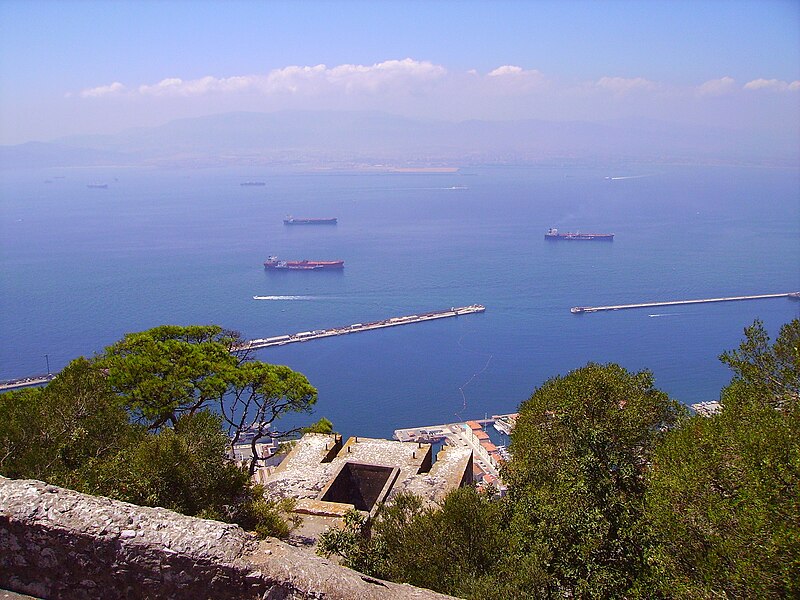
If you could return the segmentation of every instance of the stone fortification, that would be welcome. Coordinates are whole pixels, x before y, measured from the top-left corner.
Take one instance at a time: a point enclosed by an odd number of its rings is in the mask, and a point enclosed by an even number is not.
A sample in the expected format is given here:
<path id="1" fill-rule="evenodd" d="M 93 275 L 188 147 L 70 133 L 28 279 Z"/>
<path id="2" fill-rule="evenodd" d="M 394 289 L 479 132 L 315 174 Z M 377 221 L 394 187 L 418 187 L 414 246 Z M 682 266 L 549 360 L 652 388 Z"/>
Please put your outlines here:
<path id="1" fill-rule="evenodd" d="M 213 521 L 187 517 L 164 509 L 141 507 L 105 498 L 90 496 L 35 481 L 10 480 L 0 477 L 0 587 L 42 598 L 113 599 L 119 598 L 266 599 L 393 599 L 440 600 L 448 597 L 414 587 L 375 580 L 302 550 L 272 539 L 259 541 L 236 526 Z"/>

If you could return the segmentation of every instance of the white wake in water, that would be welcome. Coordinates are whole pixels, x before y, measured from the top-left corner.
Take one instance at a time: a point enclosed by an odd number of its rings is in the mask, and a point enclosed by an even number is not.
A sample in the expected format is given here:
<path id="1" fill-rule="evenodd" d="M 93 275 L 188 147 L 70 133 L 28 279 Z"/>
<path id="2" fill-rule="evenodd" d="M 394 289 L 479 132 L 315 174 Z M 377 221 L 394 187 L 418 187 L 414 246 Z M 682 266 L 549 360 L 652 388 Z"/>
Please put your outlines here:
<path id="1" fill-rule="evenodd" d="M 623 176 L 606 177 L 606 179 L 611 180 L 621 180 L 634 179 L 651 177 L 654 175 L 650 174 L 643 174 L 645 175 Z"/>
<path id="2" fill-rule="evenodd" d="M 317 296 L 288 295 L 275 295 L 271 296 L 253 296 L 253 300 L 290 300 L 288 301 L 297 300 L 314 300 L 318 298 Z"/>

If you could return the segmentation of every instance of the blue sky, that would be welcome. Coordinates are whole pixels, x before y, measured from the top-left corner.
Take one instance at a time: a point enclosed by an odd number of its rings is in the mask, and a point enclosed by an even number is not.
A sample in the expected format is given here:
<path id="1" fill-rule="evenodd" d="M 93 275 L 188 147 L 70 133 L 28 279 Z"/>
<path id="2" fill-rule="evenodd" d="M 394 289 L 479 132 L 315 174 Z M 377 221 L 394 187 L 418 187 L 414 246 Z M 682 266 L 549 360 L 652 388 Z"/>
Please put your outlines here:
<path id="1" fill-rule="evenodd" d="M 74 133 L 113 132 L 127 127 L 158 124 L 175 118 L 235 110 L 332 109 L 379 109 L 416 117 L 509 119 L 524 118 L 600 120 L 613 118 L 642 117 L 757 128 L 800 127 L 800 2 L 795 0 L 619 1 L 438 2 L 434 1 L 321 2 L 74 1 L 0 0 L 0 143 L 47 140 Z"/>

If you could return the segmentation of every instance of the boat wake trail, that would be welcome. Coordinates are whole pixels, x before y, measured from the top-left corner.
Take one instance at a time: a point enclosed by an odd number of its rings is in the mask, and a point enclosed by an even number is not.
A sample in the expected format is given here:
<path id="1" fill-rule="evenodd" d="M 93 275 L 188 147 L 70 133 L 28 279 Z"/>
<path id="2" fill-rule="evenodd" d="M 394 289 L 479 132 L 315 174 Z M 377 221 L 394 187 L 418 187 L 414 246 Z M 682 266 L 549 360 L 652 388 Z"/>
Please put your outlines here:
<path id="1" fill-rule="evenodd" d="M 664 313 L 662 314 L 649 314 L 648 317 L 652 318 L 665 317 L 678 316 L 686 313 Z"/>
<path id="2" fill-rule="evenodd" d="M 273 296 L 253 296 L 253 300 L 271 300 L 278 301 L 282 300 L 286 301 L 303 300 L 315 300 L 321 298 L 317 296 L 286 295 L 275 295 Z"/>
<path id="3" fill-rule="evenodd" d="M 650 174 L 643 174 L 645 175 L 626 176 L 622 176 L 606 177 L 606 179 L 611 180 L 620 180 L 635 179 L 642 178 L 651 177 L 654 175 Z"/>
<path id="4" fill-rule="evenodd" d="M 466 190 L 470 188 L 467 186 L 448 186 L 444 187 L 410 187 L 394 188 L 382 189 L 382 191 L 421 191 L 444 190 Z"/>
<path id="5" fill-rule="evenodd" d="M 493 354 L 489 354 L 485 364 L 480 370 L 472 374 L 472 376 L 463 384 L 458 388 L 462 398 L 462 407 L 461 411 L 464 412 L 467 407 L 467 401 L 464 389 L 475 379 L 486 371 L 493 357 Z M 459 338 L 458 345 L 466 350 L 462 343 L 465 334 Z M 455 414 L 459 419 L 463 419 L 460 413 L 456 412 Z"/>

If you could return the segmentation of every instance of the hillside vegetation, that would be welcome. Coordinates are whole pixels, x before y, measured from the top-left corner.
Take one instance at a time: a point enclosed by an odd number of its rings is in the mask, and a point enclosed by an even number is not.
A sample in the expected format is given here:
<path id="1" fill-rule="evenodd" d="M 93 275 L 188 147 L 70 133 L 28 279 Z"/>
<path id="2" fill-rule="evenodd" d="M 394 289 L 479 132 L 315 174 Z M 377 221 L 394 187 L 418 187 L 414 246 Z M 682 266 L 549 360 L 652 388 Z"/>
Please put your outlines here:
<path id="1" fill-rule="evenodd" d="M 367 574 L 469 598 L 754 598 L 800 597 L 800 320 L 785 324 L 773 344 L 759 321 L 747 328 L 741 346 L 720 356 L 734 376 L 720 394 L 722 411 L 710 417 L 695 416 L 655 386 L 650 372 L 631 373 L 616 364 L 592 364 L 547 381 L 522 403 L 511 446 L 512 458 L 503 471 L 509 494 L 499 499 L 470 487 L 455 490 L 437 507 L 426 506 L 415 496 L 401 495 L 369 524 L 356 511 L 348 515 L 344 528 L 328 531 L 320 540 L 319 551 Z M 286 508 L 266 501 L 248 477 L 254 465 L 240 467 L 228 460 L 230 444 L 247 424 L 273 424 L 286 412 L 311 412 L 317 393 L 304 376 L 287 368 L 256 362 L 240 350 L 238 335 L 215 326 L 191 327 L 164 326 L 126 337 L 94 358 L 75 360 L 46 387 L 0 394 L 0 474 L 15 478 L 33 478 L 85 492 L 236 523 L 262 535 L 287 535 Z M 316 425 L 329 432 L 331 423 L 323 420 Z"/>
<path id="2" fill-rule="evenodd" d="M 721 413 L 710 417 L 694 416 L 655 387 L 650 372 L 630 373 L 616 364 L 592 364 L 546 382 L 521 405 L 511 447 L 513 457 L 503 472 L 510 493 L 498 500 L 468 489 L 455 491 L 436 509 L 425 508 L 408 497 L 384 509 L 369 532 L 353 517 L 344 532 L 330 532 L 322 539 L 321 552 L 340 555 L 345 564 L 378 576 L 468 598 L 772 598 L 800 596 L 800 321 L 795 320 L 784 326 L 772 346 L 760 321 L 747 328 L 740 348 L 720 356 L 733 372 L 732 382 L 721 391 Z"/>

